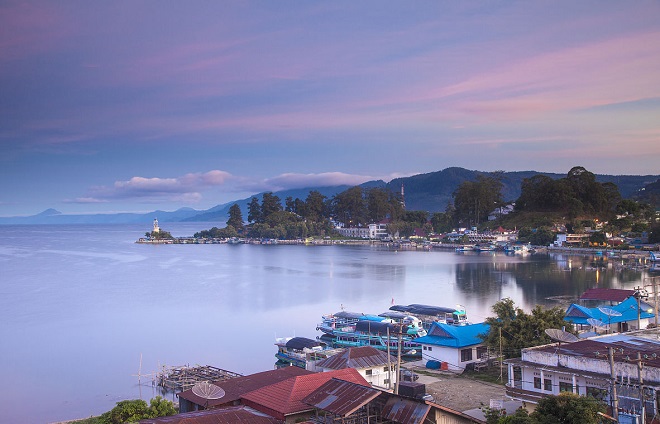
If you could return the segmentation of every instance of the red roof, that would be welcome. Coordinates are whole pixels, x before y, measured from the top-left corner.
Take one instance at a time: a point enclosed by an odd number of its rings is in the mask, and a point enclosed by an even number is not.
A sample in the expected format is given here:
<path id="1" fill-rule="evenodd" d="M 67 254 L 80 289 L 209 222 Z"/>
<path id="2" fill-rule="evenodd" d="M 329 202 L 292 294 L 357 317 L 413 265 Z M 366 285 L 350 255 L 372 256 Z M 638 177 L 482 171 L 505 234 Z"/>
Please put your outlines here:
<path id="1" fill-rule="evenodd" d="M 292 366 L 253 374 L 221 381 L 214 383 L 225 391 L 225 395 L 218 399 L 207 400 L 194 394 L 191 389 L 185 391 L 178 394 L 178 397 L 189 401 L 207 408 L 211 408 L 227 404 L 239 399 L 244 394 L 259 388 L 273 384 L 297 376 L 311 374 L 315 374 L 311 372 L 299 367 Z"/>
<path id="2" fill-rule="evenodd" d="M 635 290 L 618 289 L 596 288 L 592 288 L 587 290 L 580 296 L 579 300 L 590 300 L 609 301 L 622 302 L 634 294 Z"/>
<path id="3" fill-rule="evenodd" d="M 322 410 L 345 418 L 383 393 L 379 390 L 359 384 L 350 383 L 346 381 L 333 378 L 321 386 L 320 388 L 304 398 L 303 402 Z M 397 421 L 401 423 L 407 421 Z"/>
<path id="4" fill-rule="evenodd" d="M 335 378 L 370 387 L 369 383 L 355 369 L 349 368 L 334 371 L 304 375 L 296 377 L 252 391 L 241 396 L 243 403 L 277 418 L 284 419 L 284 416 L 314 409 L 301 401 L 303 399 L 331 379 Z"/>

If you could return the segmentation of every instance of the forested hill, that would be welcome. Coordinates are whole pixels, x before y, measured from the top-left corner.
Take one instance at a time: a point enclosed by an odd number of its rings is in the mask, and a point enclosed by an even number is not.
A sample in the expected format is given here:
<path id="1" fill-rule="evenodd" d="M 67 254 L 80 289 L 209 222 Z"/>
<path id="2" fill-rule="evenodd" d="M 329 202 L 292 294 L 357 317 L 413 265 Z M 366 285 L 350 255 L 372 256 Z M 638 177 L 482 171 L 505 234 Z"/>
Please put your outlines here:
<path id="1" fill-rule="evenodd" d="M 452 200 L 452 194 L 463 181 L 475 181 L 478 175 L 489 177 L 496 177 L 503 182 L 502 193 L 504 201 L 514 201 L 520 196 L 522 179 L 541 174 L 554 179 L 564 178 L 568 174 L 549 173 L 533 171 L 499 172 L 486 172 L 470 170 L 456 167 L 452 167 L 440 171 L 395 179 L 386 185 L 390 190 L 399 192 L 402 185 L 404 186 L 406 209 L 411 210 L 426 210 L 430 212 L 444 212 L 447 206 Z M 660 176 L 656 175 L 634 176 L 596 175 L 596 180 L 601 183 L 611 182 L 617 185 L 623 198 L 634 198 L 638 192 L 647 185 L 657 181 Z"/>
<path id="2" fill-rule="evenodd" d="M 395 179 L 386 184 L 382 181 L 370 181 L 361 185 L 364 189 L 375 187 L 386 187 L 398 193 L 404 185 L 406 210 L 424 210 L 430 212 L 444 212 L 448 204 L 452 199 L 452 194 L 463 181 L 475 181 L 479 175 L 497 177 L 503 182 L 502 192 L 503 200 L 514 201 L 520 196 L 522 179 L 541 174 L 554 179 L 564 178 L 568 174 L 548 173 L 534 171 L 500 172 L 484 172 L 452 167 L 440 171 Z M 205 210 L 196 210 L 188 208 L 182 208 L 172 212 L 157 211 L 143 214 L 133 214 L 129 213 L 117 214 L 69 215 L 50 209 L 34 216 L 0 218 L 0 224 L 70 224 L 143 223 L 150 223 L 155 216 L 162 222 L 199 221 L 211 222 L 215 221 L 224 222 L 227 218 L 229 209 L 235 202 L 241 207 L 244 217 L 247 217 L 247 205 L 251 198 L 239 199 Z M 617 185 L 623 198 L 635 198 L 659 206 L 658 199 L 660 195 L 658 185 L 659 175 L 634 176 L 596 175 L 597 182 L 611 182 Z M 348 186 L 335 186 L 333 187 L 312 187 L 301 189 L 281 191 L 273 193 L 284 202 L 287 197 L 305 199 L 311 190 L 315 190 L 329 198 L 351 187 Z M 263 193 L 253 195 L 260 199 Z"/>

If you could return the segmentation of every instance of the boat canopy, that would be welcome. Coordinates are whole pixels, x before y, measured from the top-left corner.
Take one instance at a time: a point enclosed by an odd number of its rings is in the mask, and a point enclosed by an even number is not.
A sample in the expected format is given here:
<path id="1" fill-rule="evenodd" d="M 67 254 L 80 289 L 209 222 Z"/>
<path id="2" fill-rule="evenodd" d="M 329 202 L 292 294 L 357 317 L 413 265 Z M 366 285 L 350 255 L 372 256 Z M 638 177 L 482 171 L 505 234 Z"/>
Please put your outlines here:
<path id="1" fill-rule="evenodd" d="M 323 347 L 323 343 L 318 341 L 303 337 L 294 337 L 287 341 L 285 345 L 287 349 L 303 350 L 305 348 Z"/>
<path id="2" fill-rule="evenodd" d="M 412 304 L 407 306 L 401 305 L 395 305 L 389 308 L 390 310 L 409 313 L 409 314 L 418 315 L 445 316 L 444 314 L 457 312 L 455 308 L 451 308 L 418 304 Z"/>
<path id="3" fill-rule="evenodd" d="M 389 328 L 389 334 L 393 335 L 397 334 L 399 325 L 394 324 L 385 322 L 363 321 L 358 321 L 355 328 L 357 332 L 361 332 L 373 334 L 386 335 Z M 404 324 L 401 329 L 402 333 L 405 335 L 408 329 Z"/>

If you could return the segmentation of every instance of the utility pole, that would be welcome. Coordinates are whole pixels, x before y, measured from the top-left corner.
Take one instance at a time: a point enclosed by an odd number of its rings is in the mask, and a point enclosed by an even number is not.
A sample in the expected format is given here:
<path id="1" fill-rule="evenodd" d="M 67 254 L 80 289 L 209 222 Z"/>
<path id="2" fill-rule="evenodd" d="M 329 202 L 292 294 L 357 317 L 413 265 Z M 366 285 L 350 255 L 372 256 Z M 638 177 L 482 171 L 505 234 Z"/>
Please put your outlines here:
<path id="1" fill-rule="evenodd" d="M 392 388 L 391 376 L 392 378 L 391 366 L 390 345 L 391 342 L 389 328 L 389 324 L 387 327 L 387 348 L 388 368 L 388 389 Z"/>
<path id="2" fill-rule="evenodd" d="M 618 422 L 618 398 L 616 384 L 616 377 L 614 365 L 614 348 L 609 346 L 609 357 L 611 376 L 611 393 L 612 413 L 613 417 L 617 420 L 615 421 Z"/>
<path id="3" fill-rule="evenodd" d="M 399 384 L 401 376 L 401 372 L 400 368 L 401 364 L 402 337 L 402 324 L 398 324 L 398 341 L 397 358 L 397 362 L 396 371 L 397 369 L 396 378 L 395 389 L 394 393 L 398 395 L 399 391 Z"/>
<path id="4" fill-rule="evenodd" d="M 642 366 L 643 368 L 641 357 L 641 352 L 638 352 L 637 357 L 638 378 L 639 382 L 639 389 L 640 411 L 640 419 L 639 424 L 645 424 L 645 416 L 644 393 L 643 387 Z"/>

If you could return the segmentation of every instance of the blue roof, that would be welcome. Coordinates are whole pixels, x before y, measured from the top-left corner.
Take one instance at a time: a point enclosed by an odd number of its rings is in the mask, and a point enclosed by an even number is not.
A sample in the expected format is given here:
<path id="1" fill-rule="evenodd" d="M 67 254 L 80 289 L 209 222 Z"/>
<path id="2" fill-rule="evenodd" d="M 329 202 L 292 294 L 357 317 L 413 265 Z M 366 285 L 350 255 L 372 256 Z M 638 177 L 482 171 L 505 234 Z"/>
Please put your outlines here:
<path id="1" fill-rule="evenodd" d="M 489 324 L 483 323 L 464 325 L 450 325 L 442 323 L 434 322 L 429 330 L 428 335 L 415 339 L 415 342 L 422 344 L 443 346 L 457 348 L 461 348 L 476 345 L 484 342 L 478 335 L 484 335 L 488 332 L 490 328 Z"/>
<path id="2" fill-rule="evenodd" d="M 617 305 L 607 307 L 620 313 L 620 316 L 609 316 L 600 311 L 599 307 L 593 308 L 588 308 L 575 304 L 571 304 L 567 309 L 564 320 L 578 324 L 589 325 L 588 319 L 593 318 L 599 320 L 605 324 L 613 324 L 622 322 L 635 321 L 638 319 L 638 311 L 637 300 L 632 296 Z M 645 311 L 651 307 L 642 301 L 639 319 L 653 318 L 655 314 Z"/>

